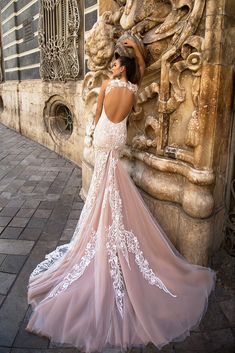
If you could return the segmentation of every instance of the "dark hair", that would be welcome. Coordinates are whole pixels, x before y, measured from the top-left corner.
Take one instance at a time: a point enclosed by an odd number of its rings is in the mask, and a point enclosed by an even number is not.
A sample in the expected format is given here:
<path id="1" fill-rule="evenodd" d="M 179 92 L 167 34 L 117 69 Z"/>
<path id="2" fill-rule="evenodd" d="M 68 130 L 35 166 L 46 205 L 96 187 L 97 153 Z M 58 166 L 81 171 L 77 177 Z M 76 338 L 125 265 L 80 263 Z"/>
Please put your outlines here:
<path id="1" fill-rule="evenodd" d="M 125 56 L 121 56 L 117 53 L 115 53 L 115 59 L 117 59 L 121 62 L 119 63 L 126 68 L 126 74 L 128 81 L 129 81 L 135 84 L 138 83 L 138 69 L 135 58 L 134 57 L 132 58 Z"/>

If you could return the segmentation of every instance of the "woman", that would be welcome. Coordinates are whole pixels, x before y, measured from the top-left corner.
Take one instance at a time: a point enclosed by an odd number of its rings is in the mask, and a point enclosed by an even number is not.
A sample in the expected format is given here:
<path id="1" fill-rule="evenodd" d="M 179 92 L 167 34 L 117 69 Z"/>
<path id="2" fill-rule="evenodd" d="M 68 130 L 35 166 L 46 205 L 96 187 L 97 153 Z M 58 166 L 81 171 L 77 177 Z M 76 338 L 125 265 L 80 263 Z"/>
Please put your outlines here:
<path id="1" fill-rule="evenodd" d="M 172 341 L 183 340 L 199 323 L 207 308 L 208 297 L 215 285 L 216 274 L 212 269 L 189 263 L 174 247 L 150 213 L 133 182 L 119 160 L 120 152 L 126 143 L 126 120 L 131 109 L 137 91 L 135 62 L 129 58 L 117 57 L 112 66 L 113 78 L 104 82 L 100 91 L 95 120 L 94 142 L 95 152 L 95 166 L 87 198 L 72 239 L 70 243 L 58 247 L 41 262 L 31 274 L 28 289 L 28 300 L 34 310 L 26 330 L 49 337 L 54 341 L 73 345 L 86 352 L 102 351 L 105 347 L 119 347 L 123 349 L 145 345 L 150 342 L 160 348 Z M 139 68 L 139 83 L 143 76 L 145 65 L 140 51 L 132 40 L 125 40 L 124 45 L 133 47 Z"/>

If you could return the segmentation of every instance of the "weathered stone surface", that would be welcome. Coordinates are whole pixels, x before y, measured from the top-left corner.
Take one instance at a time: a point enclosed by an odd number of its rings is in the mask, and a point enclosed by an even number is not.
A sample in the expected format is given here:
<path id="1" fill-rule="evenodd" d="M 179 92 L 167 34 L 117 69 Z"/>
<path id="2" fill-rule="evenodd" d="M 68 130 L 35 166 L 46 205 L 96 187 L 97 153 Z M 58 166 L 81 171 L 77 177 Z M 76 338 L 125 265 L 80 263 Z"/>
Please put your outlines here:
<path id="1" fill-rule="evenodd" d="M 27 324 L 23 322 L 23 324 L 21 325 L 17 334 L 14 342 L 13 347 L 22 348 L 36 348 L 47 348 L 49 342 L 48 338 L 38 336 L 30 333 L 25 330 L 26 325 Z"/>
<path id="2" fill-rule="evenodd" d="M 206 340 L 203 334 L 204 333 L 193 333 L 182 342 L 174 343 L 174 348 L 176 353 L 184 353 L 191 352 L 193 346 L 193 351 L 201 352 L 206 352 Z"/>
<path id="3" fill-rule="evenodd" d="M 11 352 L 14 353 L 62 353 L 61 348 L 41 349 L 37 349 L 33 348 L 32 349 L 18 348 L 12 348 Z M 80 353 L 80 351 L 76 349 L 72 348 L 65 348 L 64 350 L 63 348 L 63 353 Z"/>
<path id="4" fill-rule="evenodd" d="M 204 337 L 206 341 L 206 347 L 207 351 L 215 352 L 219 352 L 232 353 L 234 349 L 235 345 L 235 339 L 231 329 L 229 328 L 223 328 L 225 329 L 217 330 L 212 330 L 207 332 L 209 333 L 204 334 Z"/>
<path id="5" fill-rule="evenodd" d="M 0 212 L 0 216 L 10 216 L 14 217 L 19 210 L 19 208 L 17 207 L 6 207 Z"/>
<path id="6" fill-rule="evenodd" d="M 29 200 L 24 203 L 24 208 L 26 208 L 35 209 L 39 206 L 40 202 L 39 200 Z"/>
<path id="7" fill-rule="evenodd" d="M 70 219 L 78 220 L 80 216 L 81 212 L 81 210 L 79 209 L 77 210 L 75 210 L 71 212 L 70 211 L 69 218 Z"/>
<path id="8" fill-rule="evenodd" d="M 219 304 L 224 314 L 229 321 L 229 323 L 233 326 L 235 326 L 235 304 L 234 300 L 230 299 L 230 300 L 220 302 Z"/>
<path id="9" fill-rule="evenodd" d="M 30 251 L 32 248 L 34 244 L 34 241 L 22 240 L 1 239 L 0 239 L 0 253 L 4 254 L 21 255 L 27 255 Z"/>
<path id="10" fill-rule="evenodd" d="M 10 353 L 10 348 L 8 348 L 0 347 L 0 353 Z"/>
<path id="11" fill-rule="evenodd" d="M 30 228 L 26 227 L 23 231 L 20 236 L 20 239 L 25 240 L 31 240 L 36 241 L 39 237 L 42 232 L 42 229 L 40 228 Z"/>
<path id="12" fill-rule="evenodd" d="M 17 214 L 17 217 L 25 218 L 29 218 L 34 214 L 35 210 L 35 208 L 21 208 Z"/>
<path id="13" fill-rule="evenodd" d="M 0 217 L 0 226 L 4 227 L 8 225 L 10 222 L 12 218 L 13 217 L 1 216 Z"/>
<path id="14" fill-rule="evenodd" d="M 1 272 L 0 273 L 0 294 L 5 295 L 6 295 L 8 291 L 13 283 L 16 277 L 17 276 L 12 274 Z"/>
<path id="15" fill-rule="evenodd" d="M 2 345 L 7 346 L 12 346 L 20 325 L 24 318 L 28 308 L 27 299 L 27 285 L 30 274 L 37 264 L 40 261 L 44 258 L 45 254 L 51 251 L 56 247 L 56 243 L 52 241 L 48 241 L 44 242 L 39 241 L 33 249 L 23 268 L 20 273 L 15 282 L 12 288 L 10 293 L 4 302 L 1 308 L 0 313 L 0 341 Z"/>
<path id="16" fill-rule="evenodd" d="M 203 331 L 208 330 L 212 330 L 222 328 L 230 326 L 229 325 L 228 319 L 227 319 L 222 311 L 219 306 L 218 303 L 214 302 L 210 302 L 208 306 L 208 309 L 205 315 L 205 317 L 203 321 L 202 321 L 200 325 L 200 329 Z"/>
<path id="17" fill-rule="evenodd" d="M 18 217 L 14 217 L 10 223 L 9 222 L 9 226 L 14 227 L 20 227 L 24 228 L 29 221 L 30 218 L 24 218 Z"/>
<path id="18" fill-rule="evenodd" d="M 47 219 L 43 218 L 34 218 L 30 219 L 30 220 L 27 225 L 28 228 L 37 228 L 41 229 L 44 228 L 47 221 Z"/>
<path id="19" fill-rule="evenodd" d="M 0 271 L 11 273 L 18 273 L 21 269 L 26 259 L 26 256 L 20 255 L 7 255 L 7 256 L 3 262 L 0 267 Z"/>
<path id="20" fill-rule="evenodd" d="M 6 296 L 2 295 L 0 295 L 0 307 L 3 302 Z"/>
<path id="21" fill-rule="evenodd" d="M 33 217 L 36 218 L 44 218 L 46 219 L 50 217 L 52 211 L 49 209 L 50 210 L 46 209 L 39 209 L 35 212 Z"/>
<path id="22" fill-rule="evenodd" d="M 6 227 L 4 231 L 1 234 L 1 238 L 16 239 L 17 239 L 22 231 L 22 228 L 13 227 L 7 226 L 9 227 Z"/>
<path id="23" fill-rule="evenodd" d="M 1 254 L 0 255 L 0 266 L 2 262 L 3 262 L 7 255 Z"/>

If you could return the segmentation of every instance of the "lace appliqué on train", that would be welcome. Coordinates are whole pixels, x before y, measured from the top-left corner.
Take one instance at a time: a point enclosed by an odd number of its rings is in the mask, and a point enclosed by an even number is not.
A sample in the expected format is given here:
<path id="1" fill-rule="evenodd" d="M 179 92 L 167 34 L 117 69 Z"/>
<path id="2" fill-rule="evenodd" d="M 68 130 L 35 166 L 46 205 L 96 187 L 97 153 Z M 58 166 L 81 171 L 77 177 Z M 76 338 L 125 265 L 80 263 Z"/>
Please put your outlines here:
<path id="1" fill-rule="evenodd" d="M 71 240 L 72 242 L 78 239 L 79 238 L 81 229 L 85 223 L 95 203 L 99 190 L 100 185 L 104 175 L 106 162 L 107 162 L 109 151 L 100 151 L 96 153 L 95 157 L 96 161 L 91 181 L 89 190 L 87 196 L 86 201 L 83 208 L 77 225 L 75 231 Z"/>
<path id="2" fill-rule="evenodd" d="M 123 318 L 123 301 L 125 293 L 125 288 L 120 264 L 118 256 L 118 250 L 121 251 L 130 269 L 128 253 L 132 253 L 135 257 L 135 261 L 144 277 L 151 285 L 155 285 L 166 293 L 174 297 L 178 296 L 172 293 L 171 293 L 160 279 L 149 266 L 148 262 L 145 258 L 142 251 L 140 249 L 139 241 L 132 231 L 129 231 L 125 229 L 123 221 L 122 208 L 122 201 L 117 187 L 115 181 L 115 170 L 118 160 L 112 157 L 111 166 L 109 173 L 110 178 L 109 183 L 109 199 L 112 216 L 112 224 L 109 226 L 108 241 L 106 246 L 108 251 L 111 275 L 113 280 L 113 286 L 115 294 L 117 308 Z"/>
<path id="3" fill-rule="evenodd" d="M 63 257 L 70 247 L 70 244 L 63 244 L 65 245 L 58 246 L 54 251 L 50 253 L 45 256 L 45 260 L 38 264 L 31 274 L 30 276 L 30 280 L 31 279 L 36 276 L 43 272 L 47 271 L 50 267 L 56 263 L 59 259 Z"/>
<path id="4" fill-rule="evenodd" d="M 81 259 L 80 263 L 73 266 L 71 271 L 67 274 L 59 284 L 55 287 L 53 289 L 49 294 L 44 300 L 54 297 L 65 291 L 72 283 L 82 276 L 82 275 L 94 257 L 96 252 L 96 247 L 98 234 L 97 232 L 93 230 L 91 234 L 91 238 L 87 245 L 86 246 L 84 254 Z"/>
<path id="5" fill-rule="evenodd" d="M 106 194 L 105 201 L 105 206 L 109 202 L 112 216 L 112 223 L 104 229 L 107 234 L 107 240 L 106 245 L 110 270 L 110 274 L 113 282 L 113 286 L 117 308 L 121 316 L 123 317 L 124 302 L 125 291 L 126 292 L 124 279 L 120 263 L 119 252 L 122 254 L 130 269 L 129 254 L 134 254 L 135 261 L 140 271 L 149 284 L 154 285 L 173 297 L 178 297 L 171 292 L 149 266 L 149 264 L 140 248 L 139 241 L 132 231 L 125 229 L 123 221 L 122 208 L 122 202 L 118 188 L 116 184 L 115 171 L 119 158 L 112 155 L 112 151 L 110 156 Z M 54 297 L 65 291 L 72 283 L 81 277 L 85 270 L 94 258 L 99 245 L 97 241 L 100 241 L 97 231 L 93 230 L 91 234 L 91 237 L 87 245 L 83 256 L 78 264 L 74 265 L 72 269 L 54 289 L 49 294 L 44 300 Z"/>
<path id="6" fill-rule="evenodd" d="M 63 258 L 62 257 L 73 247 L 73 243 L 78 240 L 80 236 L 81 230 L 91 211 L 95 203 L 99 189 L 100 184 L 104 174 L 105 166 L 109 154 L 106 150 L 106 152 L 99 152 L 96 157 L 97 157 L 97 162 L 95 166 L 91 182 L 91 186 L 89 189 L 86 201 L 83 208 L 77 225 L 70 243 L 59 246 L 52 252 L 45 256 L 45 260 L 38 264 L 30 275 L 30 279 L 31 279 L 46 271 L 50 268 L 56 264 L 58 264 L 58 260 Z"/>

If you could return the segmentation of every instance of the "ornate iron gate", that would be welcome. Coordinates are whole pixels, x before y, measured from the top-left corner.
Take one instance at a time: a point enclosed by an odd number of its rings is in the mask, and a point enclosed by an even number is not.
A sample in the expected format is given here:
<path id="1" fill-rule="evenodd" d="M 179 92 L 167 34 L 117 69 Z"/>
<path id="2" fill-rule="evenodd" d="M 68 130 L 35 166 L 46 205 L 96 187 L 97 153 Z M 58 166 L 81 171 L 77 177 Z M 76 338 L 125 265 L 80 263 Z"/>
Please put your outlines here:
<path id="1" fill-rule="evenodd" d="M 80 22 L 80 16 L 77 0 L 40 0 L 39 33 L 39 44 L 41 51 L 41 57 L 40 74 L 42 79 L 47 80 L 58 80 L 60 81 L 73 80 L 77 78 L 79 74 L 78 42 Z"/>

